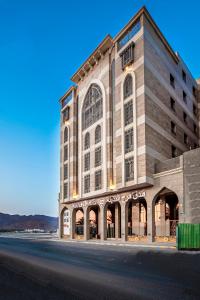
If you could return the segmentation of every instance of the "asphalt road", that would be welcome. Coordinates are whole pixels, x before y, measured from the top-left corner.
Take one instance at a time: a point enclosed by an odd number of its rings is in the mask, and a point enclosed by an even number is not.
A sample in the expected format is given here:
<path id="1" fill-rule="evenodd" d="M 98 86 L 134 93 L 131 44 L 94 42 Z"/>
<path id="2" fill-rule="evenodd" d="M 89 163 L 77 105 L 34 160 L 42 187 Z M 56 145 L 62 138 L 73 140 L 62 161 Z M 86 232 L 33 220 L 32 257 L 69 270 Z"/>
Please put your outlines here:
<path id="1" fill-rule="evenodd" d="M 189 253 L 181 253 L 174 250 L 158 250 L 154 249 L 96 245 L 92 244 L 70 243 L 55 241 L 30 240 L 0 237 L 0 299 L 5 300 L 28 300 L 53 299 L 57 300 L 64 299 L 94 299 L 120 299 L 124 300 L 129 299 L 200 299 L 200 253 L 195 252 Z"/>

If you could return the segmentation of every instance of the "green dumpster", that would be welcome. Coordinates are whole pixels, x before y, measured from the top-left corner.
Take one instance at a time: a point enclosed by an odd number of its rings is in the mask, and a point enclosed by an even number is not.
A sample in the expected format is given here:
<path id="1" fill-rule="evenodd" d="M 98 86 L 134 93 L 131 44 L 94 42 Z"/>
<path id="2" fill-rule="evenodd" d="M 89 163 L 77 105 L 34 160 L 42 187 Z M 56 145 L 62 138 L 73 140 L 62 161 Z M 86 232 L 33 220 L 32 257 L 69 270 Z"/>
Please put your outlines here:
<path id="1" fill-rule="evenodd" d="M 187 250 L 185 249 L 192 250 L 200 250 L 200 224 L 189 224 L 185 223 L 187 224 L 178 224 L 177 229 L 177 249 L 180 250 Z"/>

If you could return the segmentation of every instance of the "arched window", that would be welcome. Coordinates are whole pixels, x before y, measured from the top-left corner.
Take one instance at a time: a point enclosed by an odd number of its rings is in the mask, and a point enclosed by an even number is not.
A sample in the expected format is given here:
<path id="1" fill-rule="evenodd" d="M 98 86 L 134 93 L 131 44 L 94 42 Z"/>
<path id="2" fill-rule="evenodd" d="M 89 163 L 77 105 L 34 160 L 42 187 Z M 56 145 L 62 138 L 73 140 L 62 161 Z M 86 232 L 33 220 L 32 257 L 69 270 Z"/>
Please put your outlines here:
<path id="1" fill-rule="evenodd" d="M 85 135 L 84 148 L 85 150 L 89 148 L 90 146 L 90 135 L 88 131 Z"/>
<path id="2" fill-rule="evenodd" d="M 92 84 L 89 89 L 86 95 L 83 106 L 82 115 L 82 124 L 83 130 L 87 128 L 93 124 L 101 118 L 102 118 L 103 112 L 103 107 L 102 94 L 101 90 L 99 86 L 95 84 Z"/>
<path id="3" fill-rule="evenodd" d="M 132 76 L 129 74 L 128 74 L 125 79 L 124 84 L 124 99 L 125 99 L 131 95 L 133 91 L 133 83 Z"/>
<path id="4" fill-rule="evenodd" d="M 67 142 L 68 140 L 68 129 L 69 128 L 65 127 L 64 132 L 64 142 Z"/>
<path id="5" fill-rule="evenodd" d="M 98 125 L 95 130 L 95 144 L 96 144 L 101 141 L 101 127 L 102 126 Z"/>

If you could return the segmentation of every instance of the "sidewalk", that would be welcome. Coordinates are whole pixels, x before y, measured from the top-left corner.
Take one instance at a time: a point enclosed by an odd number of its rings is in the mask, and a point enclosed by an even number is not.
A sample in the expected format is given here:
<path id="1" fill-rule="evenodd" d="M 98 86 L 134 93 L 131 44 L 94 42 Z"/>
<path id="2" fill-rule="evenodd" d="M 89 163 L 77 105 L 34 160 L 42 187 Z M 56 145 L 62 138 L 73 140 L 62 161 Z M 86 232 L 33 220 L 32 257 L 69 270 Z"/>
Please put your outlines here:
<path id="1" fill-rule="evenodd" d="M 165 242 L 161 243 L 156 242 L 152 243 L 148 242 L 144 243 L 145 242 L 123 242 L 120 240 L 107 240 L 103 241 L 99 240 L 86 240 L 88 241 L 80 240 L 73 240 L 55 239 L 55 241 L 67 243 L 75 243 L 97 245 L 113 246 L 126 247 L 141 248 L 168 249 L 176 250 L 176 244 L 174 243 L 163 243 Z"/>

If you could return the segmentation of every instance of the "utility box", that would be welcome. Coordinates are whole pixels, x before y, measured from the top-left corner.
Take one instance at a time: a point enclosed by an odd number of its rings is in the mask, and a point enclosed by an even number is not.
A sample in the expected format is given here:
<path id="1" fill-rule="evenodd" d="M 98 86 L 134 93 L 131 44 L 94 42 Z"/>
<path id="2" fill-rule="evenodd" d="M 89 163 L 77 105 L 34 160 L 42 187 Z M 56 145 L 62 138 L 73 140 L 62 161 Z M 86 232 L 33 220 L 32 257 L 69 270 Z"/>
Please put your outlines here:
<path id="1" fill-rule="evenodd" d="M 200 250 L 200 224 L 178 224 L 177 229 L 177 249 L 180 250 Z"/>

